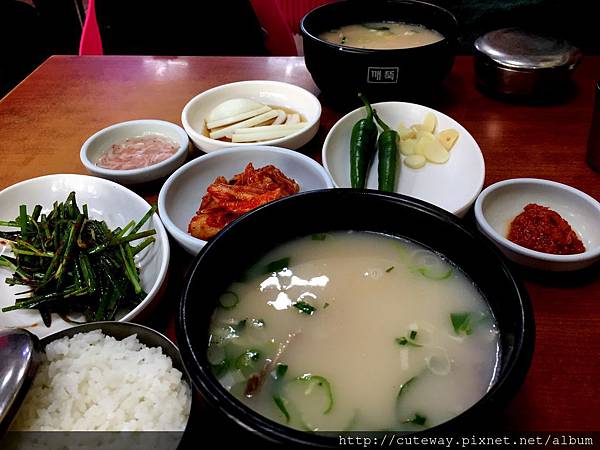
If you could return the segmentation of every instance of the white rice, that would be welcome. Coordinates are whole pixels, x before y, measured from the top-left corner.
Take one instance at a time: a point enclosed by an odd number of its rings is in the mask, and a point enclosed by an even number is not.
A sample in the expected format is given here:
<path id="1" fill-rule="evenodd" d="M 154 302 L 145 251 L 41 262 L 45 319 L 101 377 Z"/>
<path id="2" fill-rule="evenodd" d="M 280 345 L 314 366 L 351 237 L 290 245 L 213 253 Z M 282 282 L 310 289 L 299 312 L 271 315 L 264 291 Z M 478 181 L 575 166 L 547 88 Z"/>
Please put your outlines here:
<path id="1" fill-rule="evenodd" d="M 184 430 L 192 404 L 190 390 L 180 371 L 172 367 L 172 360 L 162 353 L 161 348 L 150 348 L 140 343 L 135 334 L 120 341 L 105 335 L 99 329 L 90 332 L 77 334 L 71 338 L 66 337 L 46 345 L 46 360 L 41 364 L 32 386 L 12 426 L 12 430 L 53 431 L 161 431 Z"/>

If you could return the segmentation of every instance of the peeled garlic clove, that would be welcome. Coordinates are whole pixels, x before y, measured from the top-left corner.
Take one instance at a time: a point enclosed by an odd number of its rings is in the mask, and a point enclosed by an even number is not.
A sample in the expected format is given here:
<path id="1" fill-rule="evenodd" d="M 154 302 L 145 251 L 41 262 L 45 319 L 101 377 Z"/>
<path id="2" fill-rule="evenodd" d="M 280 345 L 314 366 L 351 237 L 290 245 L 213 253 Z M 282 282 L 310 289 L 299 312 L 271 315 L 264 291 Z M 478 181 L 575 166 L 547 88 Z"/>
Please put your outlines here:
<path id="1" fill-rule="evenodd" d="M 426 163 L 426 159 L 423 155 L 417 154 L 413 154 L 408 156 L 404 159 L 404 164 L 409 167 L 414 169 L 418 169 L 423 167 Z"/>
<path id="2" fill-rule="evenodd" d="M 436 136 L 439 141 L 444 147 L 448 151 L 452 149 L 459 136 L 457 131 L 453 129 L 447 129 L 439 132 Z"/>
<path id="3" fill-rule="evenodd" d="M 432 133 L 434 132 L 437 125 L 437 118 L 433 113 L 429 112 L 425 117 L 423 124 L 415 124 L 410 127 L 418 132 L 421 131 Z"/>
<path id="4" fill-rule="evenodd" d="M 432 133 L 434 132 L 437 125 L 437 117 L 431 112 L 430 112 L 426 114 L 423 124 L 423 129 Z"/>
<path id="5" fill-rule="evenodd" d="M 400 150 L 401 153 L 406 156 L 412 155 L 416 153 L 417 140 L 415 139 L 407 139 L 405 140 L 401 140 L 399 144 Z"/>
<path id="6" fill-rule="evenodd" d="M 420 138 L 426 137 L 431 139 L 435 139 L 435 137 L 432 133 L 425 130 L 420 130 L 416 132 L 416 140 L 418 141 L 422 139 Z"/>
<path id="7" fill-rule="evenodd" d="M 397 129 L 398 134 L 401 140 L 412 139 L 416 138 L 416 133 L 413 129 L 405 127 L 402 123 L 400 123 Z"/>
<path id="8" fill-rule="evenodd" d="M 448 161 L 449 157 L 449 153 L 439 141 L 435 137 L 424 135 L 419 141 L 417 145 L 417 153 L 423 155 L 428 161 L 439 164 L 442 164 Z"/>
<path id="9" fill-rule="evenodd" d="M 436 139 L 434 135 L 428 132 L 424 131 L 418 131 L 416 140 L 417 142 L 416 149 L 415 153 L 418 154 L 424 155 L 424 147 L 426 142 L 435 141 Z"/>

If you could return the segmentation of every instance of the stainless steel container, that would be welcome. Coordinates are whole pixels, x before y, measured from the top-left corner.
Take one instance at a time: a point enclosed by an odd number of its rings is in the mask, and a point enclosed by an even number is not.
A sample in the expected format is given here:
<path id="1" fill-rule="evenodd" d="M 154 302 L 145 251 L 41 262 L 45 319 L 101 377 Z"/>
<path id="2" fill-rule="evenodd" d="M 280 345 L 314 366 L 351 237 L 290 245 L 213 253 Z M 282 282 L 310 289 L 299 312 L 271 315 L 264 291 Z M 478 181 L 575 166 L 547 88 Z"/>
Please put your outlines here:
<path id="1" fill-rule="evenodd" d="M 483 89 L 489 92 L 513 96 L 532 97 L 559 96 L 569 87 L 570 75 L 581 59 L 581 51 L 564 40 L 540 35 L 516 28 L 506 28 L 489 32 L 476 40 L 475 45 L 476 54 L 475 67 L 477 83 Z"/>
<path id="2" fill-rule="evenodd" d="M 119 433 L 87 432 L 83 433 L 61 432 L 50 433 L 46 436 L 43 432 L 15 432 L 3 437 L 21 406 L 35 376 L 45 348 L 49 343 L 64 337 L 72 337 L 78 333 L 84 333 L 99 329 L 105 334 L 120 340 L 135 334 L 140 342 L 149 347 L 160 347 L 163 353 L 171 359 L 174 368 L 182 372 L 183 379 L 193 391 L 191 380 L 185 368 L 178 348 L 167 337 L 152 329 L 142 325 L 126 322 L 104 321 L 106 322 L 93 322 L 72 327 L 39 339 L 33 334 L 25 330 L 17 329 L 0 330 L 0 448 L 7 450 L 29 448 L 43 448 L 33 445 L 40 439 L 46 444 L 45 448 L 67 448 L 66 442 L 72 444 L 72 448 L 105 448 L 99 444 L 105 442 L 108 435 L 112 440 L 112 448 L 126 448 L 130 450 L 144 450 L 150 448 L 176 449 L 184 437 L 184 432 L 152 433 Z"/>

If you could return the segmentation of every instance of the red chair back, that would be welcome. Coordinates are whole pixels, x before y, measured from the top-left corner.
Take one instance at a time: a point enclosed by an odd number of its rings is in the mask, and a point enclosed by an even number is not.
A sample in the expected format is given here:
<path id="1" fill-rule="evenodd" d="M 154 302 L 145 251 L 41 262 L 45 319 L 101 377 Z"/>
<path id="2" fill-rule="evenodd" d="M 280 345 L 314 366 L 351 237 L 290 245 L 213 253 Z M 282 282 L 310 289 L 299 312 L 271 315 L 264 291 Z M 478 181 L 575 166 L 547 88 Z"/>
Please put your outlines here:
<path id="1" fill-rule="evenodd" d="M 102 42 L 96 17 L 95 6 L 95 0 L 89 0 L 88 7 L 82 33 L 79 50 L 79 55 L 103 55 L 103 51 Z"/>
<path id="2" fill-rule="evenodd" d="M 293 56 L 298 54 L 296 45 L 294 39 L 294 34 L 300 34 L 300 22 L 304 15 L 313 9 L 324 4 L 332 2 L 334 0 L 250 0 L 260 24 L 267 34 L 265 42 L 266 47 L 272 55 L 287 56 Z"/>

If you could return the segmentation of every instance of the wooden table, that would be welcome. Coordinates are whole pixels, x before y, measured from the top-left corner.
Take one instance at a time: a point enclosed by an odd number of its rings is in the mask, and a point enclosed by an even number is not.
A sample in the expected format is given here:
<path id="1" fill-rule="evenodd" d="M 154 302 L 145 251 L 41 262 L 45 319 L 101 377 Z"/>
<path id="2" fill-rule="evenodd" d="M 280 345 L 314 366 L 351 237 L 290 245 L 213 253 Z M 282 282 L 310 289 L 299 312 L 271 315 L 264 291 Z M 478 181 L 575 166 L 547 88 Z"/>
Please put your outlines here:
<path id="1" fill-rule="evenodd" d="M 195 94 L 219 84 L 248 79 L 267 79 L 285 81 L 318 92 L 305 68 L 302 58 L 141 57 L 129 56 L 92 57 L 55 56 L 49 59 L 0 102 L 0 189 L 22 180 L 51 173 L 86 173 L 78 158 L 81 145 L 88 136 L 107 125 L 129 119 L 154 118 L 180 123 L 180 114 L 185 103 Z M 553 431 L 599 431 L 600 425 L 600 265 L 583 272 L 567 275 L 541 274 L 521 270 L 533 303 L 537 327 L 537 338 L 533 363 L 525 384 L 503 416 L 501 427 L 508 430 Z M 600 79 L 600 57 L 587 57 L 575 73 L 576 94 L 563 104 L 548 106 L 523 106 L 505 103 L 484 96 L 474 88 L 473 62 L 471 57 L 459 57 L 440 97 L 432 106 L 451 116 L 465 126 L 479 143 L 486 161 L 486 185 L 506 178 L 539 177 L 566 183 L 600 200 L 600 174 L 592 171 L 584 162 L 586 142 L 592 112 L 595 80 Z M 150 321 L 153 326 L 172 330 L 173 318 L 183 274 L 191 259 L 173 243 L 171 279 L 159 313 Z M 320 133 L 303 151 L 318 159 L 322 142 L 327 132 L 343 113 L 324 103 Z M 134 189 L 150 201 L 156 201 L 160 182 Z"/>

